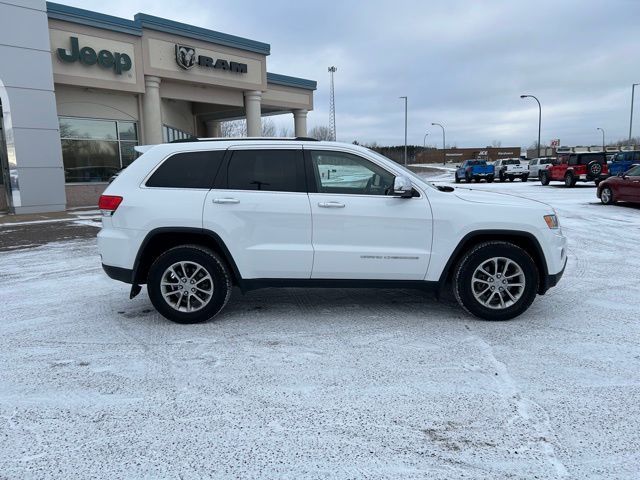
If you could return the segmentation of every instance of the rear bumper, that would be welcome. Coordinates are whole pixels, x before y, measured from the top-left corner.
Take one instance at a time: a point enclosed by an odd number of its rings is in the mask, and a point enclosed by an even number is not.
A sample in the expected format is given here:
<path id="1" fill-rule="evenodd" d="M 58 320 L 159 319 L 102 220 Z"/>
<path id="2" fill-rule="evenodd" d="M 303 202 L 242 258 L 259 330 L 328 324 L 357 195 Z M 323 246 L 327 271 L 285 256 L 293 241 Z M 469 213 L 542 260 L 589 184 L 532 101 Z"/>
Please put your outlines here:
<path id="1" fill-rule="evenodd" d="M 102 267 L 106 274 L 111 278 L 128 284 L 132 284 L 133 270 L 129 269 L 107 265 L 106 266 L 103 262 Z"/>

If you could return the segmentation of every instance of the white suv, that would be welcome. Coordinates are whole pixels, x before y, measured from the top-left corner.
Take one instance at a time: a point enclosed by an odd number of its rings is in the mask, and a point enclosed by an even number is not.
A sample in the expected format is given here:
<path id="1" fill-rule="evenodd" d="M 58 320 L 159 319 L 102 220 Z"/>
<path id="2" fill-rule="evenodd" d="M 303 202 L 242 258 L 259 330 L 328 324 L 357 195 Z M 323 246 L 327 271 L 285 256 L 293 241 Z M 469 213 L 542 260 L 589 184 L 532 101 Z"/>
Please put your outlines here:
<path id="1" fill-rule="evenodd" d="M 450 284 L 459 303 L 470 313 L 489 320 L 506 320 L 525 312 L 537 294 L 543 294 L 560 280 L 566 263 L 566 238 L 562 235 L 554 209 L 545 204 L 509 195 L 432 185 L 394 162 L 364 147 L 305 139 L 259 139 L 199 140 L 138 148 L 145 153 L 118 176 L 99 199 L 104 225 L 97 238 L 104 270 L 112 278 L 132 284 L 131 298 L 139 293 L 144 283 L 154 307 L 168 319 L 182 323 L 200 322 L 214 317 L 226 305 L 234 284 L 244 291 L 264 287 L 383 287 L 418 288 L 442 293 Z"/>

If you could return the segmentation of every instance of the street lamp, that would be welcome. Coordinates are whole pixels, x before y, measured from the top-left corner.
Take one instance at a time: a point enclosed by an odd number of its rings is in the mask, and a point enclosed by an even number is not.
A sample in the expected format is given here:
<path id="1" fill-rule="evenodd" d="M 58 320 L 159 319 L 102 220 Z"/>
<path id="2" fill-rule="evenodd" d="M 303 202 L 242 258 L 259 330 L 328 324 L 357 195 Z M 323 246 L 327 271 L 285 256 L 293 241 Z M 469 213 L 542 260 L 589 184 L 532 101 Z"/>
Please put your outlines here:
<path id="1" fill-rule="evenodd" d="M 445 130 L 444 126 L 439 123 L 432 122 L 431 126 L 438 126 L 442 128 L 443 140 L 443 165 L 446 165 L 446 161 L 445 144 Z"/>
<path id="2" fill-rule="evenodd" d="M 632 132 L 633 113 L 634 101 L 634 94 L 635 86 L 640 85 L 637 83 L 633 83 L 632 86 L 631 106 L 630 121 L 629 131 L 628 144 L 629 145 L 631 144 Z"/>
<path id="3" fill-rule="evenodd" d="M 406 96 L 401 96 L 400 99 L 404 99 L 405 107 L 405 119 L 404 140 L 404 164 L 406 167 L 407 163 L 407 109 L 408 97 Z"/>
<path id="4" fill-rule="evenodd" d="M 597 127 L 597 130 L 600 130 L 602 133 L 602 147 L 604 153 L 605 151 L 605 131 L 601 127 Z"/>
<path id="5" fill-rule="evenodd" d="M 531 98 L 535 99 L 538 104 L 539 108 L 539 121 L 538 136 L 537 153 L 537 157 L 540 158 L 540 150 L 541 118 L 541 106 L 539 101 L 538 98 L 533 95 L 527 95 L 529 94 L 525 95 L 521 95 L 520 98 L 522 99 L 527 98 Z"/>
<path id="6" fill-rule="evenodd" d="M 428 133 L 429 132 L 425 133 L 423 141 L 423 150 L 426 150 L 426 137 L 430 134 Z"/>

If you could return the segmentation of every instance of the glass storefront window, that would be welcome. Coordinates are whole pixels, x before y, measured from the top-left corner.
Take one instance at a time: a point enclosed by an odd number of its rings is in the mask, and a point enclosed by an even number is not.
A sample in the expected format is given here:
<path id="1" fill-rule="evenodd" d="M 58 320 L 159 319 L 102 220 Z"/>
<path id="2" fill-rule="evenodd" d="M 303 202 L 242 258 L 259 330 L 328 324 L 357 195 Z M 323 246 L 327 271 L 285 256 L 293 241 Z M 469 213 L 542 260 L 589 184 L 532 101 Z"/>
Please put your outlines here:
<path id="1" fill-rule="evenodd" d="M 117 125 L 118 130 L 119 140 L 136 141 L 138 140 L 137 128 L 137 124 L 133 122 L 118 122 Z"/>
<path id="2" fill-rule="evenodd" d="M 138 131 L 136 122 L 63 117 L 59 118 L 63 158 L 66 182 L 70 183 L 79 182 L 104 182 L 109 180 L 115 173 L 131 164 L 138 156 L 134 149 L 138 142 Z"/>
<path id="3" fill-rule="evenodd" d="M 120 155 L 122 163 L 122 168 L 126 168 L 128 166 L 137 158 L 138 154 L 134 149 L 138 142 L 120 142 Z"/>
<path id="4" fill-rule="evenodd" d="M 181 140 L 186 139 L 193 138 L 193 135 L 187 132 L 180 130 L 176 128 L 165 125 L 163 125 L 163 142 L 171 142 L 175 140 Z"/>

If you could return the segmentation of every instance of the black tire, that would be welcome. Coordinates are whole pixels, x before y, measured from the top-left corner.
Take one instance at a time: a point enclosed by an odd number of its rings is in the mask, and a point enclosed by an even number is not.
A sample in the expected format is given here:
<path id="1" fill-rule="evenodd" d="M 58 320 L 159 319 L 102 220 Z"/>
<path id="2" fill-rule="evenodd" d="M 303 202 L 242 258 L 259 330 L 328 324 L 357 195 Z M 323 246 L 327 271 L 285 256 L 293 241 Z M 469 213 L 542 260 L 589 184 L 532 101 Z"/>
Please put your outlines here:
<path id="1" fill-rule="evenodd" d="M 466 172 L 465 175 L 465 179 L 466 183 L 471 183 L 472 179 L 471 174 L 468 172 Z"/>
<path id="2" fill-rule="evenodd" d="M 455 179 L 455 183 L 460 183 L 460 179 L 457 174 L 454 175 Z"/>
<path id="3" fill-rule="evenodd" d="M 453 280 L 453 290 L 458 303 L 470 314 L 485 320 L 499 321 L 512 319 L 527 310 L 537 295 L 539 279 L 539 273 L 533 258 L 523 249 L 509 242 L 497 241 L 490 241 L 475 246 L 459 261 L 454 271 Z M 474 297 L 472 281 L 473 273 L 480 265 L 493 257 L 502 257 L 507 258 L 518 265 L 522 270 L 525 280 L 525 284 L 521 295 L 514 304 L 500 309 L 496 309 L 485 306 Z"/>
<path id="4" fill-rule="evenodd" d="M 493 183 L 494 179 L 494 176 L 488 176 L 486 180 L 487 180 L 487 183 Z"/>
<path id="5" fill-rule="evenodd" d="M 512 182 L 514 181 L 514 177 L 513 176 L 509 176 L 508 179 L 511 183 Z"/>
<path id="6" fill-rule="evenodd" d="M 592 161 L 588 163 L 587 168 L 587 177 L 589 180 L 597 178 L 602 174 L 603 168 L 602 164 L 596 161 Z"/>
<path id="7" fill-rule="evenodd" d="M 549 176 L 547 172 L 540 172 L 539 175 L 539 179 L 542 185 L 545 186 L 549 185 L 550 181 Z"/>
<path id="8" fill-rule="evenodd" d="M 528 175 L 524 175 L 523 177 L 522 175 L 522 182 L 528 182 L 528 177 L 529 177 Z"/>
<path id="9" fill-rule="evenodd" d="M 600 196 L 601 202 L 605 205 L 611 205 L 615 203 L 615 200 L 613 191 L 609 186 L 605 186 L 602 190 Z M 608 195 L 604 193 L 606 192 L 604 191 L 608 191 Z"/>
<path id="10" fill-rule="evenodd" d="M 198 245 L 185 245 L 172 248 L 160 255 L 154 262 L 149 270 L 147 288 L 150 299 L 156 310 L 166 318 L 177 323 L 186 324 L 203 322 L 214 317 L 222 310 L 229 300 L 232 289 L 232 279 L 228 268 L 219 255 L 205 247 Z M 201 266 L 211 277 L 213 284 L 213 290 L 210 300 L 201 309 L 191 312 L 180 311 L 171 306 L 162 294 L 161 287 L 162 276 L 168 268 L 178 262 L 194 262 Z"/>
<path id="11" fill-rule="evenodd" d="M 577 181 L 575 178 L 574 174 L 571 172 L 569 172 L 565 174 L 564 182 L 566 187 L 574 187 Z"/>

